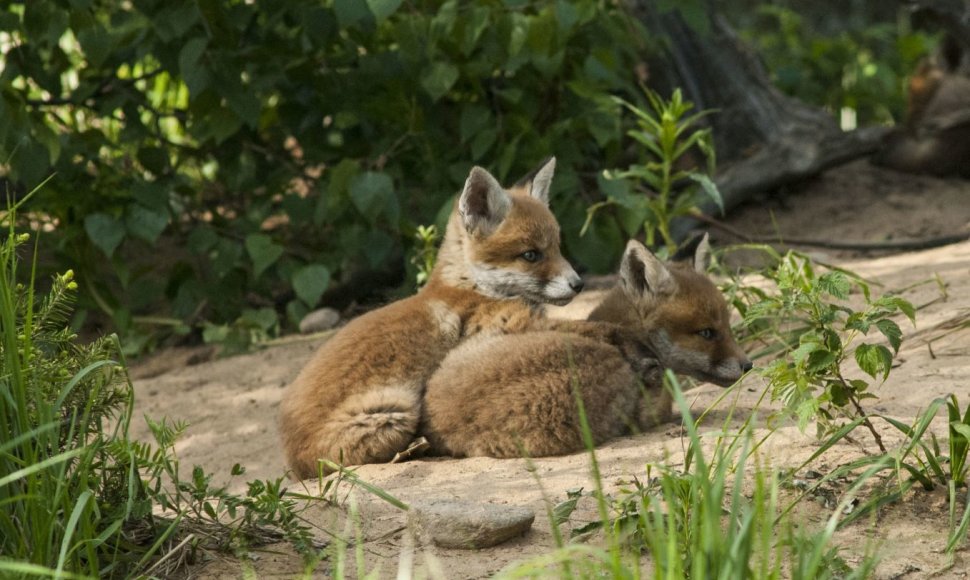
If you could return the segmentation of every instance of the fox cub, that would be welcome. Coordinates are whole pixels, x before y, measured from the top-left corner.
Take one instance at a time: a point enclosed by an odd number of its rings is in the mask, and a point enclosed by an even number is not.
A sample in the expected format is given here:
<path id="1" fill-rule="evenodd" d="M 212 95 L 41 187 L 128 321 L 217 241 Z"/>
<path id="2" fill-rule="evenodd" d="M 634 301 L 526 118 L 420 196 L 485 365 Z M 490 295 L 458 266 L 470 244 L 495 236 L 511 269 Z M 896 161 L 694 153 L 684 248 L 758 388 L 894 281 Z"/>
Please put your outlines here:
<path id="1" fill-rule="evenodd" d="M 970 177 L 970 79 L 967 75 L 967 60 L 959 43 L 951 37 L 946 37 L 941 53 L 934 58 L 922 61 L 909 82 L 908 106 L 905 124 L 889 134 L 880 150 L 873 157 L 874 163 L 907 172 Z"/>
<path id="2" fill-rule="evenodd" d="M 549 188 L 556 164 L 553 158 L 508 190 L 502 188 L 493 176 L 478 166 L 472 169 L 451 215 L 433 273 L 425 287 L 415 295 L 390 304 L 355 319 L 322 346 L 283 395 L 280 413 L 280 432 L 288 463 L 297 478 L 316 476 L 320 458 L 348 465 L 387 462 L 414 440 L 419 423 L 424 385 L 446 354 L 465 337 L 479 333 L 513 332 L 530 327 L 538 316 L 540 303 L 566 304 L 582 289 L 582 281 L 560 252 L 560 228 L 547 206 Z"/>
<path id="3" fill-rule="evenodd" d="M 476 337 L 450 353 L 428 383 L 422 427 L 434 454 L 505 457 L 560 455 L 582 450 L 583 445 L 573 390 L 574 380 L 580 391 L 594 440 L 598 444 L 616 436 L 648 428 L 668 419 L 672 415 L 670 394 L 662 388 L 663 368 L 728 387 L 753 366 L 732 336 L 726 300 L 704 273 L 708 249 L 706 237 L 695 240 L 687 261 L 664 264 L 637 241 L 630 241 L 622 258 L 619 283 L 590 315 L 587 320 L 620 325 L 633 347 L 619 348 L 617 344 L 568 332 L 540 331 L 501 337 Z"/>

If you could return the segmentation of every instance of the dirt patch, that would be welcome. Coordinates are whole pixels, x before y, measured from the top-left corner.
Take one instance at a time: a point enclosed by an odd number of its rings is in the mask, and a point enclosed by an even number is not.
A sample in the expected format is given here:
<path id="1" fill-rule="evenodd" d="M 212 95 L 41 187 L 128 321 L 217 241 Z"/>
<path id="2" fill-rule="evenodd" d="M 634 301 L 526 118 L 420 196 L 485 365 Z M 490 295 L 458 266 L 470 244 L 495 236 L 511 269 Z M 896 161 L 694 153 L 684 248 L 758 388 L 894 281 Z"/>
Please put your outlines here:
<path id="1" fill-rule="evenodd" d="M 524 460 L 470 459 L 427 459 L 398 464 L 362 466 L 357 474 L 403 500 L 460 499 L 530 507 L 538 516 L 529 534 L 495 548 L 473 551 L 418 547 L 404 526 L 405 515 L 384 502 L 340 485 L 333 496 L 358 510 L 367 571 L 380 567 L 380 577 L 396 576 L 399 566 L 419 568 L 432 576 L 448 578 L 484 578 L 514 562 L 550 551 L 554 544 L 544 498 L 560 502 L 570 488 L 592 489 L 587 456 L 575 455 L 535 460 L 533 470 Z M 246 479 L 279 477 L 285 469 L 277 437 L 276 416 L 281 392 L 324 339 L 308 339 L 233 358 L 190 365 L 191 353 L 156 356 L 149 371 L 136 365 L 137 416 L 178 418 L 192 424 L 177 447 L 183 466 L 203 465 L 220 482 L 241 489 Z M 937 236 L 965 232 L 970 224 L 970 182 L 900 174 L 874 168 L 860 161 L 774 196 L 740 208 L 725 221 L 731 226 L 749 233 L 866 241 Z M 876 389 L 879 399 L 869 404 L 877 411 L 907 423 L 934 398 L 955 392 L 966 405 L 970 380 L 970 328 L 961 325 L 970 315 L 970 241 L 920 252 L 873 257 L 826 250 L 823 255 L 880 284 L 877 291 L 896 290 L 920 308 L 915 329 L 906 321 L 900 321 L 905 336 L 899 363 L 886 383 Z M 912 491 L 902 502 L 879 511 L 876 537 L 869 536 L 871 520 L 854 524 L 837 535 L 851 564 L 873 540 L 883 556 L 878 578 L 925 577 L 943 569 L 947 513 L 939 492 Z M 607 493 L 618 490 L 634 477 L 645 478 L 645 463 L 680 460 L 683 443 L 679 426 L 671 423 L 639 436 L 620 439 L 602 447 L 597 453 Z M 764 449 L 764 458 L 779 466 L 795 466 L 815 451 L 814 439 L 791 426 L 781 426 Z M 302 570 L 298 556 L 276 545 L 252 564 L 259 577 L 291 577 Z M 307 512 L 312 521 L 328 532 L 354 531 L 347 509 L 320 505 Z M 187 571 L 193 577 L 238 577 L 242 569 L 237 561 L 219 559 Z M 736 389 L 737 409 L 742 415 L 755 407 L 764 383 L 754 376 Z M 824 455 L 822 468 L 831 469 L 860 456 L 866 450 L 843 442 Z M 583 317 L 600 294 L 588 291 L 569 307 L 553 310 L 560 317 Z M 723 391 L 707 384 L 689 392 L 694 409 L 705 409 Z M 595 518 L 595 506 L 584 500 L 571 520 L 576 525 Z M 964 578 L 966 552 L 959 552 L 955 566 L 940 573 L 942 578 Z M 235 462 L 248 468 L 245 477 L 229 482 L 228 473 Z M 810 519 L 825 520 L 826 506 L 806 507 Z M 135 421 L 134 436 L 147 440 L 149 431 L 142 421 Z M 883 426 L 880 430 L 888 444 L 899 440 L 898 434 Z M 945 437 L 945 422 L 939 419 L 932 429 Z M 935 281 L 937 277 L 946 285 L 946 296 Z M 714 412 L 711 426 L 725 418 Z M 323 564 L 316 573 L 325 577 L 328 568 Z M 351 550 L 348 570 L 355 570 Z M 860 436 L 868 451 L 874 447 Z"/>

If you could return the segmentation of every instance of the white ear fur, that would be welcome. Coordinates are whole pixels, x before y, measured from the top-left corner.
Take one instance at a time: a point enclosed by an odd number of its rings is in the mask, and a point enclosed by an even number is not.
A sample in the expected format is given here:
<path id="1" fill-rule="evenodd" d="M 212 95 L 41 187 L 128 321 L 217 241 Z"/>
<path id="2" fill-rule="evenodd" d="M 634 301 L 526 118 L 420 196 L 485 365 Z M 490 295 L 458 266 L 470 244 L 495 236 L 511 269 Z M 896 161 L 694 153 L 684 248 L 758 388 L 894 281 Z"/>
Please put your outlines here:
<path id="1" fill-rule="evenodd" d="M 466 230 L 470 233 L 476 233 L 487 236 L 494 232 L 505 218 L 511 208 L 512 202 L 508 194 L 491 174 L 483 168 L 476 166 L 471 171 L 467 179 L 459 200 L 459 210 Z"/>
<path id="2" fill-rule="evenodd" d="M 699 273 L 705 274 L 710 265 L 711 259 L 711 247 L 709 241 L 709 234 L 705 232 L 695 251 L 693 262 L 695 270 Z"/>
<path id="3" fill-rule="evenodd" d="M 551 157 L 536 173 L 531 183 L 530 191 L 530 195 L 548 206 L 549 202 L 549 192 L 556 165 L 556 157 Z"/>
<path id="4" fill-rule="evenodd" d="M 676 289 L 676 282 L 665 266 L 660 260 L 638 241 L 630 240 L 622 257 L 619 276 L 622 287 L 627 294 L 635 299 L 672 294 Z"/>

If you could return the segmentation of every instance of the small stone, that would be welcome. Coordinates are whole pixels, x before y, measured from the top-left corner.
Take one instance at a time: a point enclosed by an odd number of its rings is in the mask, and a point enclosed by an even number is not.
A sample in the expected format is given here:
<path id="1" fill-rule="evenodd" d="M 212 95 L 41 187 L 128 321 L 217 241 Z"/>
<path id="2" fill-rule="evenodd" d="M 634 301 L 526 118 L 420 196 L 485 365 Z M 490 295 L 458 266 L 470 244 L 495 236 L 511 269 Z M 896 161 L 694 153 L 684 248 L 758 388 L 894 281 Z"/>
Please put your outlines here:
<path id="1" fill-rule="evenodd" d="M 535 513 L 527 508 L 515 506 L 505 506 L 483 503 L 453 500 L 431 500 L 424 502 L 412 502 L 408 517 L 409 523 L 422 541 L 431 541 L 436 545 L 444 548 L 481 549 L 497 545 L 527 532 L 531 527 L 535 518 Z"/>
<path id="2" fill-rule="evenodd" d="M 323 307 L 308 314 L 300 322 L 299 329 L 302 334 L 307 334 L 329 330 L 336 326 L 340 320 L 340 315 L 338 311 L 332 308 Z"/>

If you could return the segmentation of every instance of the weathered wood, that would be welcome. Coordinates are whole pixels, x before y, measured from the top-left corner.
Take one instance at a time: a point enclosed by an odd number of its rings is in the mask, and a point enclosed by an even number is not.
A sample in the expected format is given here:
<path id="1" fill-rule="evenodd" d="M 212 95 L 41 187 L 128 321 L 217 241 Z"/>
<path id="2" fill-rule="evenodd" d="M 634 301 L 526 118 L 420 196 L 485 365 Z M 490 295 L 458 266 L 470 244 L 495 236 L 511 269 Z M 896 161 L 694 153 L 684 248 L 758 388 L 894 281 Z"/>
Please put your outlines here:
<path id="1" fill-rule="evenodd" d="M 772 84 L 764 67 L 756 55 L 747 49 L 724 19 L 711 10 L 709 31 L 699 32 L 688 26 L 676 11 L 659 13 L 651 0 L 639 0 L 632 3 L 633 11 L 652 35 L 657 35 L 666 41 L 662 64 L 651 68 L 654 74 L 650 84 L 665 93 L 679 86 L 698 109 L 716 109 L 718 114 L 709 117 L 721 165 L 716 180 L 727 208 L 738 205 L 755 193 L 773 189 L 817 174 L 828 168 L 874 152 L 886 131 L 883 127 L 843 133 L 830 113 L 784 94 Z M 707 214 L 717 209 L 712 203 L 703 208 Z"/>

